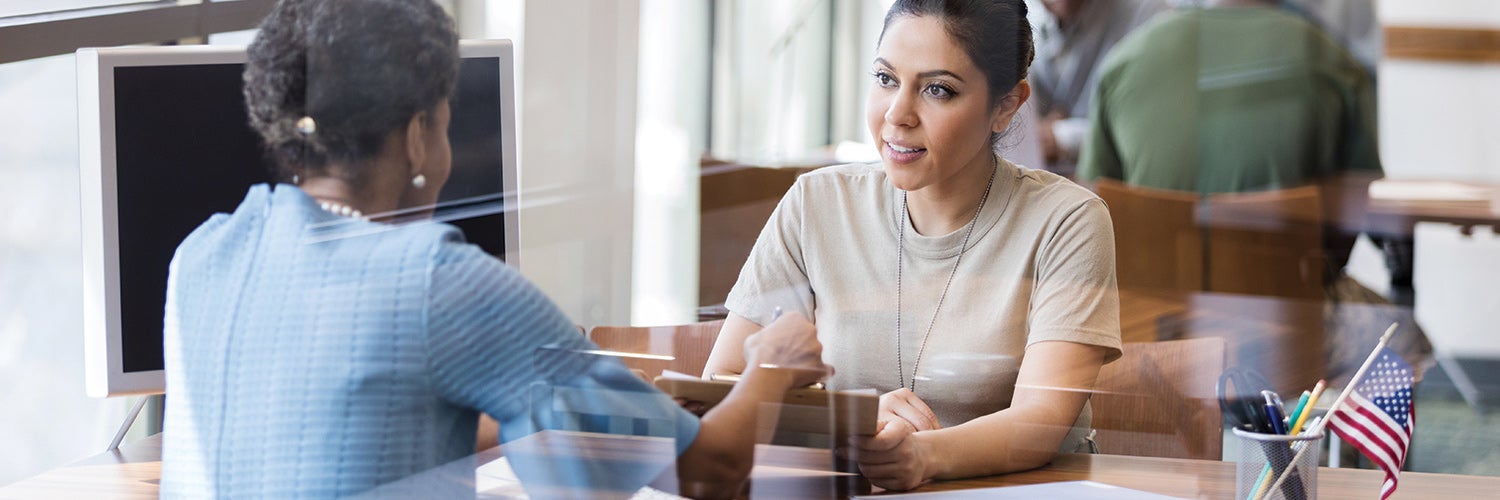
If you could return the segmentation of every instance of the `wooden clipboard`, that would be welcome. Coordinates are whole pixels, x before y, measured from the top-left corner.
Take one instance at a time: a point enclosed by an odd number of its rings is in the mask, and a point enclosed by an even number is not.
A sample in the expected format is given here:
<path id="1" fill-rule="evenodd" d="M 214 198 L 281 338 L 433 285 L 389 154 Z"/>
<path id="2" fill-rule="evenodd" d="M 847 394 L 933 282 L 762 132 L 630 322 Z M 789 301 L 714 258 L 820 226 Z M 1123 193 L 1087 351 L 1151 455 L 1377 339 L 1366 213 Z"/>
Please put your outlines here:
<path id="1" fill-rule="evenodd" d="M 877 427 L 876 423 L 879 406 L 879 395 L 859 392 L 802 388 L 788 391 L 785 395 L 776 430 L 783 431 L 822 434 L 831 434 L 837 437 L 853 435 L 874 435 Z M 654 379 L 655 386 L 674 397 L 703 403 L 706 409 L 710 409 L 724 399 L 734 386 L 734 382 L 712 380 L 672 378 L 659 376 Z"/>

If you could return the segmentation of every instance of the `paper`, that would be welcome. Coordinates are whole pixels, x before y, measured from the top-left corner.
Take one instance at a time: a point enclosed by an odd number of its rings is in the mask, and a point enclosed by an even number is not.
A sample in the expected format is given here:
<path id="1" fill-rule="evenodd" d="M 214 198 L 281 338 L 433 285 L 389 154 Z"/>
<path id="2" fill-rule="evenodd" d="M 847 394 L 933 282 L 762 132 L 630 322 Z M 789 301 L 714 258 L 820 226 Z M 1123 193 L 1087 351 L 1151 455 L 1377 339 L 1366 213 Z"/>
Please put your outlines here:
<path id="1" fill-rule="evenodd" d="M 476 470 L 476 486 L 477 498 L 492 499 L 525 500 L 530 498 L 506 457 L 501 457 L 488 463 L 479 466 Z M 630 498 L 634 500 L 677 500 L 683 497 L 647 486 L 635 492 Z"/>
<path id="2" fill-rule="evenodd" d="M 980 488 L 938 492 L 854 497 L 874 500 L 903 499 L 920 499 L 943 500 L 966 499 L 1011 499 L 1060 498 L 1083 500 L 1157 500 L 1178 498 L 1143 491 L 1120 487 L 1092 481 L 1070 481 L 1006 487 Z"/>
<path id="3" fill-rule="evenodd" d="M 1489 201 L 1492 190 L 1485 187 L 1449 181 L 1382 180 L 1373 181 L 1369 187 L 1369 196 L 1373 199 L 1399 201 Z"/>
<path id="4" fill-rule="evenodd" d="M 699 380 L 699 377 L 668 369 L 664 369 L 660 376 L 668 379 L 687 380 Z"/>

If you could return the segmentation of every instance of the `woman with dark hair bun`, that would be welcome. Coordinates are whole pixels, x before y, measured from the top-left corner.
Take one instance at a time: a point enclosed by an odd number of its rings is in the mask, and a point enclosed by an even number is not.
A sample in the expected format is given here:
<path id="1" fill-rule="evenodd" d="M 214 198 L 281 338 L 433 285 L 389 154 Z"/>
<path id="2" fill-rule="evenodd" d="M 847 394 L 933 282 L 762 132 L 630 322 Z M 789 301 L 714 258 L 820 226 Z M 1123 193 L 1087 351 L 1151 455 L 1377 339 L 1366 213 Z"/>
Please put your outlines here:
<path id="1" fill-rule="evenodd" d="M 775 307 L 814 318 L 829 361 L 842 370 L 827 382 L 831 389 L 875 388 L 882 390 L 879 433 L 842 449 L 874 484 L 890 489 L 909 489 L 929 480 L 987 475 L 1040 467 L 1059 452 L 1087 451 L 1091 413 L 1087 402 L 1101 365 L 1120 356 L 1119 308 L 1115 282 L 1112 226 L 1105 205 L 1089 191 L 1057 175 L 1012 164 L 994 153 L 994 145 L 1031 92 L 1025 76 L 1034 51 L 1023 0 L 897 0 L 888 12 L 872 66 L 867 121 L 883 161 L 826 168 L 802 176 L 783 199 L 757 241 L 726 304 L 731 312 L 706 368 L 707 373 L 736 372 L 747 366 L 739 343 L 771 319 Z"/>
<path id="2" fill-rule="evenodd" d="M 575 354 L 596 349 L 550 301 L 516 271 L 464 241 L 455 227 L 408 218 L 429 212 L 450 172 L 449 103 L 458 66 L 458 43 L 451 19 L 431 0 L 282 0 L 266 18 L 248 52 L 244 96 L 251 120 L 275 163 L 277 185 L 254 185 L 234 213 L 214 215 L 181 243 L 170 266 L 165 322 L 167 390 L 162 489 L 164 497 L 340 497 L 363 493 L 404 498 L 473 497 L 473 471 L 431 480 L 397 481 L 473 454 L 479 414 L 495 418 L 506 441 L 549 427 L 555 406 L 532 401 L 538 387 L 571 387 L 591 394 L 587 414 L 650 416 L 650 433 L 676 438 L 678 473 L 685 495 L 728 496 L 738 492 L 752 465 L 755 433 L 759 404 L 780 401 L 786 389 L 810 384 L 827 374 L 813 325 L 800 314 L 788 314 L 742 344 L 755 367 L 728 397 L 700 420 L 617 362 Z M 549 471 L 578 482 L 594 479 L 581 471 Z"/>

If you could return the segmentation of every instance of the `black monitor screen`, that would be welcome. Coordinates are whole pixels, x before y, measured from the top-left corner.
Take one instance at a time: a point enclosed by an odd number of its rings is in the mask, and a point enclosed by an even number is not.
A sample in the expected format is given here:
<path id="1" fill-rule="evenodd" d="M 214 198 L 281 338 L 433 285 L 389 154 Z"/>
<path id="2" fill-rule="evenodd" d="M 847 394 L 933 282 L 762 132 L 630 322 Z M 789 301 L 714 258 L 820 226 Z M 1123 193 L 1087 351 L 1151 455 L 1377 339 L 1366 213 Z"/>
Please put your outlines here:
<path id="1" fill-rule="evenodd" d="M 164 370 L 163 323 L 168 266 L 178 244 L 213 213 L 233 211 L 253 184 L 270 182 L 270 166 L 255 132 L 250 128 L 242 96 L 242 64 L 116 67 L 114 73 L 116 166 L 122 366 L 124 372 Z M 453 153 L 453 171 L 440 196 L 439 217 L 459 227 L 470 241 L 502 260 L 505 254 L 501 126 L 502 120 L 498 57 L 464 58 L 451 106 L 452 114 L 449 136 Z M 472 214 L 476 205 L 486 207 L 485 215 L 451 218 L 442 214 L 462 209 Z"/>

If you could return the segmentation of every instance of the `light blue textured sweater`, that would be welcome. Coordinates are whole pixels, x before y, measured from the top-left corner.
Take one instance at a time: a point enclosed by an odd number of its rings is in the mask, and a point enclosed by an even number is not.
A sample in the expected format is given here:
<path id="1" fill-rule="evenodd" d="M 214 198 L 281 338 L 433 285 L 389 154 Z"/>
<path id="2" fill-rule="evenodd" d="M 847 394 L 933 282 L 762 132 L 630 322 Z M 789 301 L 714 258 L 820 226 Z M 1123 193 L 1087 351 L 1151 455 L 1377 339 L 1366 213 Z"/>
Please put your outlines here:
<path id="1" fill-rule="evenodd" d="M 575 351 L 594 348 L 544 295 L 508 266 L 471 245 L 452 226 L 429 222 L 398 226 L 344 219 L 321 210 L 316 201 L 292 185 L 254 186 L 234 213 L 214 215 L 181 243 L 171 265 L 165 323 L 167 395 L 162 493 L 168 497 L 329 497 L 355 494 L 472 455 L 478 411 L 499 419 L 504 442 L 541 429 L 562 427 L 555 413 L 647 415 L 646 424 L 593 430 L 673 436 L 679 453 L 696 437 L 698 421 L 612 360 L 601 361 Z M 413 491 L 384 491 L 393 496 L 473 496 L 472 473 L 464 480 L 413 483 Z M 553 388 L 592 391 L 586 408 L 559 407 Z"/>

